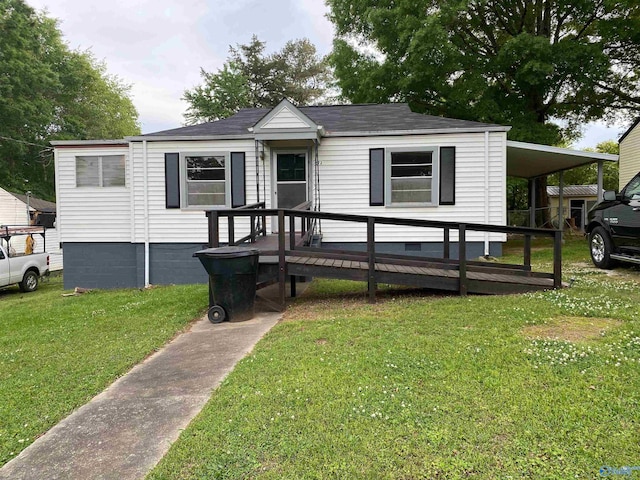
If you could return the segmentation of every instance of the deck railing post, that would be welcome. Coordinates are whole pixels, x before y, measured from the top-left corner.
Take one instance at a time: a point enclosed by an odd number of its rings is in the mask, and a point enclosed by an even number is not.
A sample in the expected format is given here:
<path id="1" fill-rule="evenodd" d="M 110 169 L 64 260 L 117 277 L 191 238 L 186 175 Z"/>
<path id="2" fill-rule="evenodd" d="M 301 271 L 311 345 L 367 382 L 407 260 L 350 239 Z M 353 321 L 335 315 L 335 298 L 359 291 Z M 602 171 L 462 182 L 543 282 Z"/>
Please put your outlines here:
<path id="1" fill-rule="evenodd" d="M 554 232 L 554 265 L 553 269 L 554 281 L 554 289 L 558 289 L 562 288 L 562 233 L 559 229 Z"/>
<path id="2" fill-rule="evenodd" d="M 367 241 L 368 263 L 368 283 L 369 303 L 375 303 L 376 299 L 376 289 L 375 266 L 375 221 L 373 217 L 369 217 L 367 221 Z"/>
<path id="3" fill-rule="evenodd" d="M 449 259 L 450 257 L 450 230 L 449 226 L 444 228 L 443 243 L 443 258 L 445 259 Z"/>
<path id="4" fill-rule="evenodd" d="M 292 212 L 289 215 L 289 239 L 290 243 L 289 248 L 290 250 L 294 250 L 295 246 L 295 216 Z"/>
<path id="5" fill-rule="evenodd" d="M 230 246 L 234 245 L 234 239 L 235 235 L 234 230 L 234 217 L 232 213 L 230 213 L 227 218 L 228 220 L 228 245 Z"/>
<path id="6" fill-rule="evenodd" d="M 207 212 L 208 218 L 208 230 L 209 237 L 208 244 L 209 248 L 214 248 L 219 247 L 219 216 L 217 211 L 214 210 Z"/>
<path id="7" fill-rule="evenodd" d="M 256 227 L 255 223 L 256 219 L 256 215 L 252 214 L 251 216 L 250 214 L 250 241 L 251 243 L 255 243 L 256 239 Z"/>
<path id="8" fill-rule="evenodd" d="M 529 234 L 525 234 L 524 243 L 524 266 L 526 270 L 530 271 L 531 269 L 531 235 Z"/>
<path id="9" fill-rule="evenodd" d="M 278 210 L 278 241 L 279 263 L 279 273 L 278 277 L 279 281 L 279 297 L 281 308 L 284 310 L 286 303 L 286 269 L 285 246 L 285 218 L 283 210 Z"/>
<path id="10" fill-rule="evenodd" d="M 458 255 L 459 263 L 459 292 L 461 296 L 466 296 L 468 291 L 467 278 L 466 244 L 466 224 L 459 224 L 459 251 Z"/>

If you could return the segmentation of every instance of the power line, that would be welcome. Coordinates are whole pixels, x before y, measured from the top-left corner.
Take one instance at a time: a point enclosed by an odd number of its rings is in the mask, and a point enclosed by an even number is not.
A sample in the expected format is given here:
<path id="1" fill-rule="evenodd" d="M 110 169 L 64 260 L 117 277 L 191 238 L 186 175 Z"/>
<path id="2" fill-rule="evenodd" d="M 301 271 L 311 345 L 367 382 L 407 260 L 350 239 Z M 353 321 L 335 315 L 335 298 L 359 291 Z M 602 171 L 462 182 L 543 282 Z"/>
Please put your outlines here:
<path id="1" fill-rule="evenodd" d="M 11 137 L 0 136 L 0 139 L 4 140 L 11 141 L 23 144 L 43 148 L 41 149 L 51 151 L 55 149 L 54 148 L 40 144 L 38 144 L 18 139 L 10 138 Z"/>

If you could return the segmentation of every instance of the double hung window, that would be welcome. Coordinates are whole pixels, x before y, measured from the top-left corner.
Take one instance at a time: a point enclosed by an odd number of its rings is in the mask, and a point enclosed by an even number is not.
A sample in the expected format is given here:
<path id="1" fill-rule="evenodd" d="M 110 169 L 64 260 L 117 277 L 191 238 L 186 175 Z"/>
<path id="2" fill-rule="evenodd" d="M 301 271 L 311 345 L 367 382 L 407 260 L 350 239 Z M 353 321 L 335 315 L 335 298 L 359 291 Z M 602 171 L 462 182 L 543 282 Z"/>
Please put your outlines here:
<path id="1" fill-rule="evenodd" d="M 222 154 L 198 155 L 184 154 L 185 199 L 187 207 L 196 206 L 223 206 L 227 203 L 226 198 L 227 156 Z"/>
<path id="2" fill-rule="evenodd" d="M 389 205 L 414 204 L 428 205 L 437 203 L 437 155 L 437 150 L 430 148 L 420 149 L 388 149 L 387 154 L 387 166 L 388 188 L 387 197 Z"/>
<path id="3" fill-rule="evenodd" d="M 76 187 L 121 187 L 125 186 L 126 171 L 124 155 L 107 155 L 103 156 L 76 156 Z"/>

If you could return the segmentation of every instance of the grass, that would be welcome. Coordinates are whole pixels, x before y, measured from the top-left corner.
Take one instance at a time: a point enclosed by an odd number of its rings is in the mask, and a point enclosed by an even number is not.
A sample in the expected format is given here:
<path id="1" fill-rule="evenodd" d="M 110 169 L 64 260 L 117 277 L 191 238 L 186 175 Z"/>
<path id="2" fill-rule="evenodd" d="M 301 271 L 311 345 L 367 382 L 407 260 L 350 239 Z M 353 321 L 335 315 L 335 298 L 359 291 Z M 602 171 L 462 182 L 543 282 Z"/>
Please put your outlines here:
<path id="1" fill-rule="evenodd" d="M 4 464 L 72 411 L 82 405 L 185 328 L 206 306 L 206 286 L 180 286 L 143 290 L 95 291 L 79 296 L 63 297 L 62 277 L 53 277 L 49 283 L 43 283 L 37 292 L 22 295 L 16 287 L 0 291 L 0 465 Z"/>
<path id="2" fill-rule="evenodd" d="M 341 281 L 314 281 L 308 292 L 286 311 L 285 320 L 273 329 L 224 381 L 200 415 L 192 423 L 149 477 L 153 479 L 320 478 L 596 478 L 602 466 L 620 467 L 637 465 L 640 460 L 640 424 L 640 327 L 637 312 L 640 296 L 638 269 L 625 268 L 610 275 L 589 266 L 586 241 L 579 238 L 565 242 L 565 281 L 575 278 L 571 289 L 515 296 L 458 297 L 386 290 L 375 305 L 366 304 L 366 285 Z M 534 268 L 549 269 L 552 261 L 547 251 L 535 241 L 533 257 Z M 505 251 L 506 257 L 517 258 L 518 245 Z"/>

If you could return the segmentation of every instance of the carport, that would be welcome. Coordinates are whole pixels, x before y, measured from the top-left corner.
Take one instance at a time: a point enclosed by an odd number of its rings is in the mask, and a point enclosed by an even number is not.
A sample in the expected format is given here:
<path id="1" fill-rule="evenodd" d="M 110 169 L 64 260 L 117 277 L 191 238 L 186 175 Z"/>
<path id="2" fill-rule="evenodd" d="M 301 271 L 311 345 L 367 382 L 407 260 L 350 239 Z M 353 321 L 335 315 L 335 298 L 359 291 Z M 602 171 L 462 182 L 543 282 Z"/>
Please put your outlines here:
<path id="1" fill-rule="evenodd" d="M 514 141 L 507 141 L 507 176 L 527 179 L 529 183 L 528 188 L 529 193 L 528 198 L 529 219 L 531 228 L 536 226 L 535 214 L 536 192 L 536 184 L 540 178 L 555 173 L 559 173 L 559 219 L 564 218 L 563 205 L 564 171 L 594 163 L 598 165 L 597 185 L 598 199 L 602 199 L 603 189 L 603 166 L 605 161 L 617 162 L 620 156 L 611 154 L 583 151 L 537 144 Z M 560 221 L 559 226 L 562 231 L 564 225 L 564 221 Z"/>

